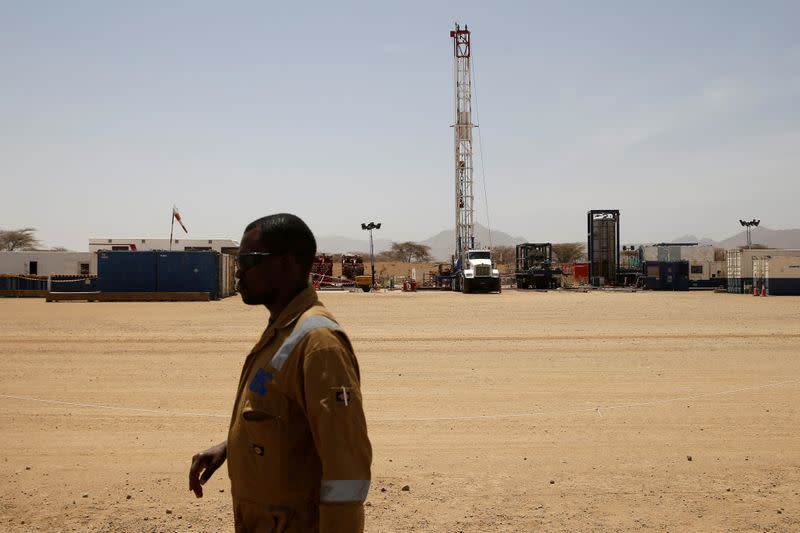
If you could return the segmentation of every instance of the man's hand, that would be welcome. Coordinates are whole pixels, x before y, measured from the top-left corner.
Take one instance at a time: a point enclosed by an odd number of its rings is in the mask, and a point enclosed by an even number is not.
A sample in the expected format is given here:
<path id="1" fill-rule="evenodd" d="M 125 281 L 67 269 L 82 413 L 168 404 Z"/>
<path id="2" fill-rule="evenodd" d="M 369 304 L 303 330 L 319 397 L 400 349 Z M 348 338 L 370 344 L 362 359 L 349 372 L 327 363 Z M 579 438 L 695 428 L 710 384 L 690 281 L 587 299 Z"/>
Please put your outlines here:
<path id="1" fill-rule="evenodd" d="M 227 454 L 227 440 L 193 456 L 189 474 L 189 490 L 193 491 L 198 499 L 203 496 L 202 485 L 206 483 L 217 469 L 225 462 Z"/>

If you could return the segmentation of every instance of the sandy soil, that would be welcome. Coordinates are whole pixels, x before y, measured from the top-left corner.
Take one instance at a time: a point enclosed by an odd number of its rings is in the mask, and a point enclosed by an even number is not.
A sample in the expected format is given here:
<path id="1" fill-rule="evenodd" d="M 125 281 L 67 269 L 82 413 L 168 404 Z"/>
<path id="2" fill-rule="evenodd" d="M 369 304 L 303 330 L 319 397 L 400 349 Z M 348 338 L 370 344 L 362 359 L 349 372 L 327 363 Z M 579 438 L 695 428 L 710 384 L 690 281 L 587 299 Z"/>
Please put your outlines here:
<path id="1" fill-rule="evenodd" d="M 449 293 L 324 293 L 320 295 L 351 334 L 361 363 L 367 413 L 374 449 L 373 484 L 367 506 L 368 531 L 799 531 L 800 522 L 800 298 L 772 298 L 704 293 L 505 292 L 500 295 L 464 295 Z M 204 500 L 196 500 L 186 487 L 190 455 L 224 438 L 241 362 L 265 323 L 264 311 L 230 300 L 206 303 L 46 303 L 42 300 L 0 300 L 0 531 L 231 531 L 229 483 L 223 470 L 208 483 Z"/>

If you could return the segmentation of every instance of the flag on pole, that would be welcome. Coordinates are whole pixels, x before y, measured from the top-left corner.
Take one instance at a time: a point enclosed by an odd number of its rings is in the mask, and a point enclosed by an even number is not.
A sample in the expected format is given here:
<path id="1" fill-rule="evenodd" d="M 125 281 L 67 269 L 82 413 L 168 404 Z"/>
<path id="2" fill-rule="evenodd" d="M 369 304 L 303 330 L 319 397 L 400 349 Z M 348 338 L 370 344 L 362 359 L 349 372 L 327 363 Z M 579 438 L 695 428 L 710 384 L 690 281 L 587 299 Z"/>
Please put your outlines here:
<path id="1" fill-rule="evenodd" d="M 188 234 L 188 231 L 186 227 L 182 221 L 181 216 L 176 206 L 173 206 L 173 215 L 174 219 L 178 222 L 184 231 L 184 232 Z"/>

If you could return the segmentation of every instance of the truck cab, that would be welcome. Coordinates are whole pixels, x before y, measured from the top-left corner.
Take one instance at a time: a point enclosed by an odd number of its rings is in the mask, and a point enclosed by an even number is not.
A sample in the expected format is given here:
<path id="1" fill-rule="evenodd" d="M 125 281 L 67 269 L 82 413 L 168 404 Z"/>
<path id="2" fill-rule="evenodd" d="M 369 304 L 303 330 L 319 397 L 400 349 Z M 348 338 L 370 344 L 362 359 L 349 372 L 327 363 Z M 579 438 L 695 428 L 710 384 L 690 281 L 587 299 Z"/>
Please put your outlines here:
<path id="1" fill-rule="evenodd" d="M 463 267 L 457 274 L 455 290 L 460 290 L 465 293 L 481 291 L 489 292 L 490 291 L 500 292 L 500 280 L 499 271 L 494 267 L 491 257 L 491 251 L 487 249 L 475 249 L 473 250 L 467 250 L 464 256 L 464 262 Z"/>

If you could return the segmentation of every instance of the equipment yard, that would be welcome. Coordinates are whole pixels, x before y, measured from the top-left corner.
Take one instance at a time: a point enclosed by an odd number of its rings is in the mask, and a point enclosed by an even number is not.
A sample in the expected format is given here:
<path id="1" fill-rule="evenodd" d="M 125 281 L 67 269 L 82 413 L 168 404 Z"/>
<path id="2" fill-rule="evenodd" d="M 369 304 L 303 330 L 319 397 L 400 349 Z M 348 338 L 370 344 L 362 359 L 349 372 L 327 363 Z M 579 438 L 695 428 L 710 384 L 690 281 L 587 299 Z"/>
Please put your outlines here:
<path id="1" fill-rule="evenodd" d="M 548 530 L 579 531 L 798 531 L 800 522 L 800 299 L 691 292 L 516 292 L 469 296 L 446 292 L 319 293 L 351 336 L 360 362 L 366 413 L 374 451 L 373 480 L 367 502 L 367 531 L 514 532 Z M 216 302 L 136 303 L 46 303 L 41 299 L 0 299 L 0 447 L 0 531 L 231 531 L 230 487 L 223 467 L 206 486 L 205 497 L 199 501 L 188 491 L 187 472 L 192 454 L 225 438 L 241 364 L 267 317 L 263 308 L 245 307 L 237 297 Z"/>

